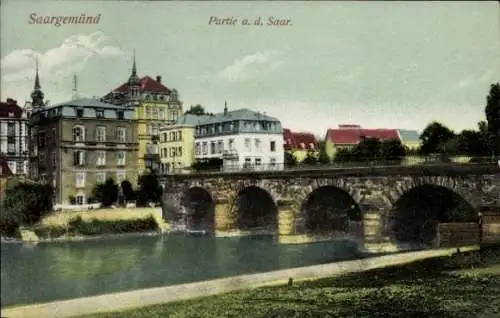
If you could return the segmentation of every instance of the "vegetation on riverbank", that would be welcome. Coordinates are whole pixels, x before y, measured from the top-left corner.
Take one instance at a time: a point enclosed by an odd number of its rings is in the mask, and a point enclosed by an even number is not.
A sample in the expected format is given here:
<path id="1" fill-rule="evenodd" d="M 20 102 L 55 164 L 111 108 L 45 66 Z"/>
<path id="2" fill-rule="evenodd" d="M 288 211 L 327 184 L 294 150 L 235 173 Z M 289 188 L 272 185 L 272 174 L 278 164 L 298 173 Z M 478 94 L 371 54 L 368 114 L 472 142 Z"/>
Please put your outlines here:
<path id="1" fill-rule="evenodd" d="M 87 236 L 107 234 L 114 234 L 140 232 L 151 232 L 159 230 L 159 226 L 155 218 L 151 215 L 145 218 L 122 220 L 104 220 L 92 219 L 88 221 L 84 221 L 79 215 L 68 222 L 67 226 L 59 225 L 51 225 L 35 227 L 33 230 L 38 237 L 43 239 L 50 238 L 58 238 L 66 235 L 69 236 Z"/>
<path id="2" fill-rule="evenodd" d="M 293 287 L 286 286 L 259 288 L 215 296 L 141 308 L 129 311 L 83 316 L 88 318 L 93 317 L 257 317 L 448 317 L 500 317 L 500 247 L 484 248 L 480 251 L 454 254 L 450 257 L 440 257 L 414 262 L 409 264 L 383 268 L 331 278 L 295 283 Z"/>

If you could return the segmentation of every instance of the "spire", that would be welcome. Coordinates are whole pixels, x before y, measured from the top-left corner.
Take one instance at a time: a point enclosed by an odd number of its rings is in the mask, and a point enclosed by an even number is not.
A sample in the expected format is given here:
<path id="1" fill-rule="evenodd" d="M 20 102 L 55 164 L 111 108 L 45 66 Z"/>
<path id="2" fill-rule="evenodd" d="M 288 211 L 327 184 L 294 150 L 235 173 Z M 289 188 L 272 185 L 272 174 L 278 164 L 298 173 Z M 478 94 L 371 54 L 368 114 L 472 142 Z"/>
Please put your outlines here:
<path id="1" fill-rule="evenodd" d="M 137 74 L 136 59 L 136 52 L 134 48 L 133 53 L 133 62 L 131 75 L 130 75 L 128 83 L 130 87 L 135 86 L 139 86 L 140 84 L 140 80 Z"/>
<path id="2" fill-rule="evenodd" d="M 78 99 L 79 96 L 78 95 L 77 77 L 77 76 L 75 73 L 73 76 L 73 99 Z"/>
<path id="3" fill-rule="evenodd" d="M 137 76 L 136 61 L 136 51 L 134 47 L 133 52 L 133 61 L 132 72 L 131 76 L 133 76 L 133 77 Z"/>
<path id="4" fill-rule="evenodd" d="M 39 76 L 39 67 L 38 58 L 35 58 L 36 66 L 36 71 L 35 78 L 34 89 L 31 94 L 32 103 L 32 107 L 37 108 L 39 108 L 44 107 L 45 103 L 44 102 L 44 94 L 41 89 L 40 81 Z"/>
<path id="5" fill-rule="evenodd" d="M 224 114 L 225 115 L 227 115 L 228 112 L 227 101 L 225 101 Z"/>
<path id="6" fill-rule="evenodd" d="M 38 63 L 38 59 L 36 56 L 35 60 L 36 64 L 36 72 L 35 79 L 34 90 L 40 90 L 41 88 L 39 77 L 39 70 Z"/>

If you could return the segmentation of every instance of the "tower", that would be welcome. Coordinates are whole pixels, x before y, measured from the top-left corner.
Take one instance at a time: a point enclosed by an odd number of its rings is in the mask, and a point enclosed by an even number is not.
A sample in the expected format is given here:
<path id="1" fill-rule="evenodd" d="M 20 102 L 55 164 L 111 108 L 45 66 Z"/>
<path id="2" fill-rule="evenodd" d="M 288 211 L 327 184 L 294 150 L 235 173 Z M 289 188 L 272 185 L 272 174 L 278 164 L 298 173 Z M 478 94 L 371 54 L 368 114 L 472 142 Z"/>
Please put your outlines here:
<path id="1" fill-rule="evenodd" d="M 224 115 L 227 115 L 228 112 L 227 101 L 225 101 L 224 111 Z"/>
<path id="2" fill-rule="evenodd" d="M 136 61 L 135 49 L 134 48 L 132 71 L 128 81 L 128 96 L 130 101 L 133 106 L 137 106 L 139 105 L 140 95 L 139 97 L 140 89 L 140 80 L 137 74 Z"/>
<path id="3" fill-rule="evenodd" d="M 36 59 L 36 73 L 35 78 L 34 89 L 31 94 L 31 97 L 32 101 L 31 105 L 34 110 L 42 108 L 45 106 L 44 99 L 44 94 L 41 89 L 40 81 L 39 76 L 38 59 Z"/>
<path id="4" fill-rule="evenodd" d="M 76 100 L 77 99 L 79 98 L 78 91 L 77 80 L 77 76 L 75 75 L 77 74 L 73 75 L 73 87 L 72 92 L 73 90 L 73 96 L 72 98 Z"/>

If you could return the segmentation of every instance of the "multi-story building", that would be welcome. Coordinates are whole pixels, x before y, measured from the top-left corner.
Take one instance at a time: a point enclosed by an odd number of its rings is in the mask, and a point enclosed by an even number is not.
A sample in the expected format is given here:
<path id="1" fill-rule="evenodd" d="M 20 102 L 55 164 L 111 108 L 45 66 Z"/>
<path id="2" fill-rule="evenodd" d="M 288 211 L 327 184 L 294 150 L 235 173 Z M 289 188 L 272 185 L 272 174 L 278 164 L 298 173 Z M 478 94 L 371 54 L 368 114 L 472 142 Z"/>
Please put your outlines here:
<path id="1" fill-rule="evenodd" d="M 158 142 L 159 138 L 159 131 L 160 127 L 173 124 L 182 114 L 182 107 L 177 90 L 168 88 L 162 84 L 161 76 L 156 76 L 156 80 L 148 76 L 139 78 L 137 74 L 135 54 L 131 74 L 128 81 L 103 97 L 101 101 L 123 107 L 127 107 L 135 111 L 135 118 L 137 127 L 139 148 L 138 155 L 138 171 L 142 174 L 147 166 L 148 161 L 153 159 L 159 161 L 159 154 L 155 153 L 159 147 L 151 145 Z"/>
<path id="2" fill-rule="evenodd" d="M 219 113 L 202 120 L 196 125 L 195 136 L 195 160 L 215 158 L 223 159 L 223 170 L 256 169 L 281 169 L 284 163 L 283 134 L 281 122 L 276 118 L 247 109 L 229 111 L 226 104 L 223 113 Z"/>
<path id="3" fill-rule="evenodd" d="M 160 128 L 160 155 L 161 161 L 160 168 L 161 174 L 179 171 L 190 168 L 193 164 L 195 155 L 194 150 L 194 143 L 195 127 L 202 121 L 210 117 L 209 115 L 200 115 L 186 114 L 179 118 L 174 125 L 166 126 Z"/>
<path id="4" fill-rule="evenodd" d="M 136 126 L 134 120 L 134 109 L 107 104 L 94 99 L 78 99 L 48 107 L 43 102 L 43 96 L 40 89 L 36 89 L 32 95 L 33 112 L 30 118 L 30 135 L 29 142 L 31 157 L 31 177 L 36 180 L 53 184 L 55 189 L 54 202 L 56 206 L 63 206 L 74 203 L 80 205 L 87 204 L 95 185 L 102 183 L 108 178 L 112 178 L 118 183 L 126 179 L 135 185 L 137 181 L 136 167 L 138 146 Z M 42 101 L 36 98 L 42 95 Z"/>
<path id="5" fill-rule="evenodd" d="M 309 152 L 313 152 L 315 156 L 319 155 L 318 143 L 314 134 L 305 132 L 293 132 L 289 129 L 283 129 L 284 143 L 284 147 L 285 151 L 290 153 L 296 158 L 298 162 L 302 162 L 306 157 Z"/>
<path id="6" fill-rule="evenodd" d="M 27 114 L 24 109 L 19 106 L 15 100 L 8 98 L 6 102 L 0 102 L 0 153 L 4 155 L 6 161 L 12 173 L 18 175 L 28 175 L 28 158 L 29 160 L 27 139 L 28 131 L 28 121 Z"/>

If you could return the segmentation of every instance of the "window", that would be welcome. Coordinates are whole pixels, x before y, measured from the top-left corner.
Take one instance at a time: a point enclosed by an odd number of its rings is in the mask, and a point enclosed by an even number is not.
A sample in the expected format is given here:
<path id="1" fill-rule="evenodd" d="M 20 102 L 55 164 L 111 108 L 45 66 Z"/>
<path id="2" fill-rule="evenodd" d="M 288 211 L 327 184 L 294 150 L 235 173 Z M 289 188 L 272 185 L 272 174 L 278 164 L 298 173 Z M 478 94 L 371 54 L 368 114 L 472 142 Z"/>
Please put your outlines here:
<path id="1" fill-rule="evenodd" d="M 84 110 L 80 108 L 77 108 L 75 112 L 76 112 L 76 117 L 80 118 L 83 117 L 84 113 Z"/>
<path id="2" fill-rule="evenodd" d="M 177 151 L 177 155 L 180 156 L 182 156 L 182 147 L 178 147 Z"/>
<path id="3" fill-rule="evenodd" d="M 159 112 L 159 118 L 160 120 L 164 120 L 165 118 L 163 109 L 160 109 Z M 160 97 L 162 97 L 161 95 Z"/>
<path id="4" fill-rule="evenodd" d="M 156 125 L 152 125 L 152 128 L 151 135 L 156 136 L 158 136 L 159 132 L 159 127 Z"/>
<path id="5" fill-rule="evenodd" d="M 245 147 L 246 151 L 250 152 L 251 150 L 251 140 L 248 138 L 246 138 L 244 142 L 245 143 Z"/>
<path id="6" fill-rule="evenodd" d="M 76 151 L 75 150 L 73 154 L 74 156 L 73 160 L 75 166 L 83 166 L 85 163 L 85 152 L 80 150 Z"/>
<path id="7" fill-rule="evenodd" d="M 40 131 L 38 137 L 38 142 L 39 148 L 45 148 L 46 142 L 46 135 L 44 131 Z"/>
<path id="8" fill-rule="evenodd" d="M 177 111 L 173 111 L 173 114 L 172 117 L 173 115 L 173 119 L 175 122 L 178 118 L 178 112 Z"/>
<path id="9" fill-rule="evenodd" d="M 151 117 L 151 108 L 147 107 L 145 109 L 145 119 L 151 119 L 152 115 Z"/>
<path id="10" fill-rule="evenodd" d="M 98 172 L 100 173 L 96 173 L 95 178 L 97 184 L 101 184 L 105 183 L 106 179 L 106 173 L 104 172 Z"/>
<path id="11" fill-rule="evenodd" d="M 276 158 L 270 158 L 270 166 L 274 168 L 276 165 Z"/>
<path id="12" fill-rule="evenodd" d="M 121 184 L 122 181 L 126 180 L 126 173 L 123 171 L 119 171 L 117 172 L 116 173 L 116 179 L 118 184 Z"/>
<path id="13" fill-rule="evenodd" d="M 57 161 L 57 156 L 56 151 L 52 151 L 51 158 L 52 167 L 54 167 L 55 169 Z"/>
<path id="14" fill-rule="evenodd" d="M 104 118 L 104 110 L 96 110 L 96 118 Z"/>
<path id="15" fill-rule="evenodd" d="M 257 166 L 261 166 L 262 162 L 262 159 L 260 158 L 256 158 L 255 161 L 255 165 Z"/>
<path id="16" fill-rule="evenodd" d="M 229 143 L 228 147 L 229 145 L 229 150 L 233 150 L 234 148 L 234 139 L 229 139 Z"/>
<path id="17" fill-rule="evenodd" d="M 106 152 L 104 151 L 97 151 L 96 154 L 97 154 L 96 165 L 99 166 L 104 166 L 106 163 Z"/>
<path id="18" fill-rule="evenodd" d="M 218 143 L 218 153 L 223 153 L 223 147 L 224 149 L 223 145 L 224 145 L 222 140 L 219 140 Z"/>
<path id="19" fill-rule="evenodd" d="M 124 166 L 126 162 L 126 158 L 125 153 L 124 151 L 119 151 L 116 153 L 117 165 L 120 166 Z"/>
<path id="20" fill-rule="evenodd" d="M 105 142 L 106 140 L 106 127 L 104 126 L 97 126 L 96 129 L 96 141 L 99 142 Z"/>
<path id="21" fill-rule="evenodd" d="M 156 108 L 154 108 L 153 111 L 153 119 L 158 120 L 159 118 L 159 110 Z"/>
<path id="22" fill-rule="evenodd" d="M 181 141 L 182 141 L 182 131 L 178 131 L 178 140 Z"/>
<path id="23" fill-rule="evenodd" d="M 45 151 L 41 151 L 39 154 L 38 159 L 39 157 L 39 163 L 43 165 L 45 165 L 46 160 L 46 156 Z"/>
<path id="24" fill-rule="evenodd" d="M 14 136 L 16 135 L 15 128 L 15 123 L 11 122 L 9 122 L 7 126 L 7 135 L 10 136 Z"/>
<path id="25" fill-rule="evenodd" d="M 211 154 L 215 154 L 216 152 L 216 145 L 215 141 L 212 141 L 211 143 L 210 152 Z"/>
<path id="26" fill-rule="evenodd" d="M 74 126 L 73 129 L 73 141 L 78 142 L 84 142 L 85 138 L 85 128 L 82 126 Z"/>
<path id="27" fill-rule="evenodd" d="M 196 142 L 195 145 L 195 153 L 196 155 L 200 155 L 201 151 L 200 143 L 198 142 Z"/>
<path id="28" fill-rule="evenodd" d="M 84 187 L 85 185 L 85 176 L 86 178 L 85 172 L 77 172 L 75 175 L 75 186 L 78 187 Z"/>
<path id="29" fill-rule="evenodd" d="M 8 117 L 14 117 L 14 113 L 13 112 L 9 112 L 8 115 Z"/>
<path id="30" fill-rule="evenodd" d="M 14 154 L 16 151 L 15 143 L 8 143 L 7 146 L 7 152 L 10 154 Z"/>
<path id="31" fill-rule="evenodd" d="M 203 150 L 202 148 L 203 155 L 206 155 L 208 152 L 208 144 L 207 142 L 203 142 L 203 148 L 202 146 Z"/>
<path id="32" fill-rule="evenodd" d="M 56 128 L 52 128 L 52 143 L 55 144 L 56 144 L 57 137 Z"/>
<path id="33" fill-rule="evenodd" d="M 275 152 L 276 150 L 276 141 L 271 141 L 270 144 L 270 150 L 271 152 Z"/>
<path id="34" fill-rule="evenodd" d="M 126 142 L 126 129 L 123 127 L 117 127 L 116 134 L 117 132 L 117 138 L 118 142 Z"/>
<path id="35" fill-rule="evenodd" d="M 117 111 L 117 117 L 119 120 L 123 120 L 124 118 L 124 112 L 122 111 Z"/>
<path id="36" fill-rule="evenodd" d="M 83 195 L 79 195 L 81 194 L 77 195 L 75 198 L 75 201 L 77 205 L 83 205 L 85 201 L 85 196 Z"/>
<path id="37" fill-rule="evenodd" d="M 255 150 L 258 152 L 262 151 L 261 150 L 261 140 L 259 139 L 255 139 Z"/>
<path id="38" fill-rule="evenodd" d="M 251 166 L 251 158 L 245 158 L 244 168 L 247 168 Z"/>

